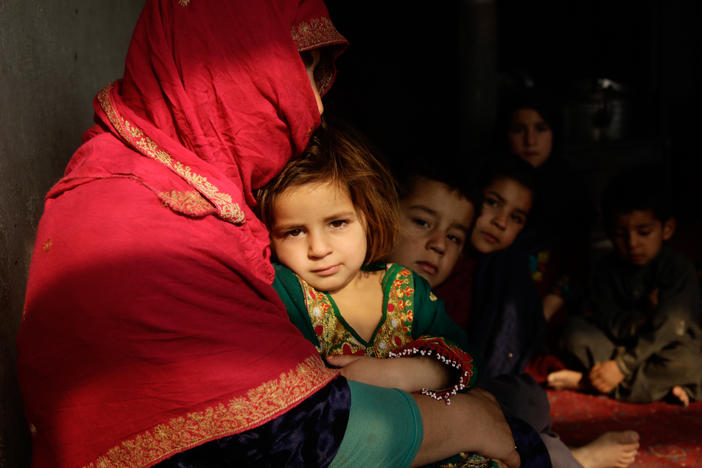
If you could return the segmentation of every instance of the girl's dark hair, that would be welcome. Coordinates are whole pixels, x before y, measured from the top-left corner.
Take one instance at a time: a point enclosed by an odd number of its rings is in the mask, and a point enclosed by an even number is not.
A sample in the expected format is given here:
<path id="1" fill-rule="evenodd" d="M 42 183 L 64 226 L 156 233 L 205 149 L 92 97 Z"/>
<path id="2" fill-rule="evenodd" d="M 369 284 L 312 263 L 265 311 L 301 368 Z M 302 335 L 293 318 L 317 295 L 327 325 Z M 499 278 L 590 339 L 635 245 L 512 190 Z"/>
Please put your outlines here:
<path id="1" fill-rule="evenodd" d="M 391 252 L 397 234 L 399 204 L 394 180 L 387 170 L 374 156 L 362 137 L 349 128 L 326 124 L 325 128 L 320 127 L 312 137 L 306 149 L 301 156 L 290 161 L 283 169 L 279 175 L 256 193 L 258 214 L 270 231 L 273 221 L 273 207 L 278 197 L 288 188 L 310 183 L 327 182 L 335 183 L 348 191 L 355 209 L 364 216 L 366 224 L 367 253 L 364 264 L 374 263 Z"/>

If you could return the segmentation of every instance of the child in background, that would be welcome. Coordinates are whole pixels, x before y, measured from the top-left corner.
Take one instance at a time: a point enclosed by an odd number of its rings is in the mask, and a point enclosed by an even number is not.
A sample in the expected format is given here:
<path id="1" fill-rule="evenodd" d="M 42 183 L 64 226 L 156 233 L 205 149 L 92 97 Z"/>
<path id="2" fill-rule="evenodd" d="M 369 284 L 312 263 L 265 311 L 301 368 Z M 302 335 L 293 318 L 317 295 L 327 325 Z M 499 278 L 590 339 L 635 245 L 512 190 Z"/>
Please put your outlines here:
<path id="1" fill-rule="evenodd" d="M 691 400 L 702 398 L 702 356 L 700 352 L 702 337 L 699 326 L 699 295 L 695 268 L 689 260 L 666 245 L 675 230 L 675 219 L 672 215 L 670 196 L 661 180 L 660 172 L 652 168 L 638 168 L 621 174 L 611 181 L 603 195 L 603 217 L 615 250 L 601 262 L 593 277 L 588 309 L 584 317 L 572 317 L 562 336 L 562 346 L 574 365 L 574 370 L 561 370 L 548 375 L 549 384 L 555 388 L 580 388 L 590 386 L 599 393 L 608 394 L 618 400 L 643 403 L 660 400 L 668 396 L 687 406 Z"/>
<path id="2" fill-rule="evenodd" d="M 470 232 L 475 212 L 473 203 L 469 198 L 469 192 L 459 180 L 451 180 L 449 175 L 459 175 L 454 171 L 443 171 L 435 165 L 400 177 L 403 182 L 399 188 L 400 201 L 399 230 L 397 242 L 390 257 L 392 261 L 412 269 L 426 279 L 431 287 L 435 287 L 444 282 L 451 273 L 463 250 L 464 246 L 470 237 Z"/>
<path id="3" fill-rule="evenodd" d="M 473 282 L 474 291 L 467 331 L 470 339 L 475 341 L 474 346 L 479 355 L 484 357 L 485 368 L 484 377 L 490 377 L 505 374 L 520 374 L 541 346 L 546 333 L 546 323 L 537 289 L 529 275 L 527 254 L 514 243 L 526 225 L 534 200 L 533 167 L 517 157 L 507 156 L 494 162 L 483 171 L 479 187 L 481 202 L 481 209 L 471 236 L 469 254 L 476 263 Z"/>
<path id="4" fill-rule="evenodd" d="M 468 333 L 472 349 L 484 358 L 482 377 L 522 372 L 539 344 L 546 327 L 541 308 L 541 300 L 528 272 L 526 253 L 512 245 L 524 227 L 533 202 L 533 167 L 511 154 L 490 160 L 478 174 L 479 180 L 468 182 L 455 179 L 461 172 L 437 165 L 417 167 L 407 175 L 400 174 L 403 212 L 399 239 L 390 260 L 409 266 L 428 279 L 439 296 L 446 301 L 448 314 Z M 444 213 L 444 220 L 461 219 L 462 213 L 457 207 L 461 203 L 470 206 L 468 196 L 480 201 L 480 213 L 469 236 L 465 236 L 465 226 L 459 234 L 444 232 L 449 248 L 445 254 L 436 251 L 434 237 L 439 224 L 426 216 L 427 212 Z M 427 264 L 429 258 L 443 258 L 455 266 L 449 277 L 450 266 L 438 264 L 442 274 L 436 275 L 433 264 Z M 470 241 L 463 257 L 459 255 L 466 240 Z M 478 188 L 469 191 L 470 184 Z"/>
<path id="5" fill-rule="evenodd" d="M 423 394 L 447 402 L 458 392 L 473 386 L 476 378 L 473 359 L 465 350 L 467 346 L 466 334 L 445 314 L 443 303 L 431 292 L 429 284 L 420 276 L 397 264 L 378 263 L 391 249 L 395 237 L 397 222 L 397 197 L 392 178 L 365 147 L 345 133 L 331 129 L 317 131 L 313 144 L 301 157 L 291 161 L 278 177 L 258 193 L 261 216 L 271 232 L 271 243 L 277 262 L 274 286 L 286 306 L 291 320 L 329 364 L 343 367 L 342 373 L 351 380 Z M 488 466 L 489 460 L 477 455 L 461 455 L 477 466 Z M 450 415 L 457 428 L 467 423 L 457 407 Z M 483 450 L 484 454 L 499 458 L 499 452 Z M 471 210 L 465 213 L 465 223 L 470 224 Z M 461 235 L 466 236 L 467 225 Z"/>
<path id="6" fill-rule="evenodd" d="M 520 373 L 538 339 L 531 335 L 534 325 L 519 317 L 505 317 L 505 309 L 533 317 L 545 327 L 539 296 L 526 268 L 526 256 L 520 256 L 510 248 L 526 223 L 533 198 L 533 187 L 530 176 L 531 169 L 524 163 L 507 157 L 485 168 L 478 181 L 479 195 L 472 195 L 469 182 L 456 177 L 460 172 L 444 165 L 410 167 L 400 174 L 401 215 L 399 239 L 390 257 L 391 261 L 412 266 L 431 283 L 440 297 L 447 299 L 447 309 L 454 319 L 469 331 L 487 362 L 478 385 L 494 394 L 505 410 L 525 420 L 539 432 L 554 466 L 597 468 L 618 466 L 625 467 L 634 461 L 638 447 L 638 434 L 633 431 L 607 432 L 582 447 L 569 448 L 551 432 L 550 409 L 545 392 L 530 376 Z M 471 234 L 467 237 L 459 235 L 467 224 L 460 222 L 470 211 L 471 199 L 482 200 L 481 208 Z M 524 340 L 507 339 L 520 327 L 527 330 Z M 436 270 L 423 267 L 438 257 Z M 442 238 L 449 248 L 437 249 Z M 514 347 L 500 350 L 498 343 Z M 466 255 L 460 256 L 467 242 Z M 461 227 L 451 232 L 450 226 Z"/>
<path id="7" fill-rule="evenodd" d="M 544 315 L 556 335 L 569 306 L 576 304 L 588 276 L 590 235 L 591 223 L 594 212 L 584 181 L 563 155 L 562 107 L 549 91 L 532 88 L 509 94 L 498 113 L 496 142 L 500 151 L 506 150 L 533 166 L 534 192 L 537 199 L 532 209 L 529 224 L 520 237 L 520 247 L 528 256 L 531 275 L 541 295 Z"/>

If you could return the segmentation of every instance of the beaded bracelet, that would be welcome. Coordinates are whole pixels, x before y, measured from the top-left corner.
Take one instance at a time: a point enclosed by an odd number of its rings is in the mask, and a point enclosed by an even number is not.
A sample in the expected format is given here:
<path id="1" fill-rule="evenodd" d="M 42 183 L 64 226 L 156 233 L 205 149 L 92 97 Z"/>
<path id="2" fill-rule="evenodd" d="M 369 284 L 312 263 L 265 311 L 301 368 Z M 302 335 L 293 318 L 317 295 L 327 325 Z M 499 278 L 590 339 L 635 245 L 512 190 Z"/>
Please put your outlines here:
<path id="1" fill-rule="evenodd" d="M 422 388 L 420 393 L 440 401 L 443 400 L 448 406 L 451 403 L 450 398 L 459 392 L 469 387 L 474 372 L 473 359 L 471 355 L 463 351 L 458 347 L 449 343 L 446 339 L 438 337 L 421 337 L 401 348 L 388 354 L 389 358 L 410 357 L 426 357 L 433 358 L 445 365 L 451 367 L 456 370 L 458 377 L 458 382 L 451 387 L 443 390 L 433 390 L 426 388 Z"/>

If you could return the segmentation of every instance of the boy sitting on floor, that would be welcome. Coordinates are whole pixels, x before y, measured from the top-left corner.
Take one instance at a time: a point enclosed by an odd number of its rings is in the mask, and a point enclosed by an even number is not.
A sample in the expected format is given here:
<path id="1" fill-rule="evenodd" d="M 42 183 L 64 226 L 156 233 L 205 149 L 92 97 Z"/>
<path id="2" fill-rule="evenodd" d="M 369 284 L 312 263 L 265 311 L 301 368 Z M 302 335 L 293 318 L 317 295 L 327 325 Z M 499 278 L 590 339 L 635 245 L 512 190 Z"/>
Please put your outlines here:
<path id="1" fill-rule="evenodd" d="M 615 249 L 594 272 L 588 306 L 584 317 L 572 317 L 561 337 L 562 347 L 576 369 L 556 371 L 548 376 L 549 385 L 554 388 L 589 388 L 622 401 L 646 403 L 672 396 L 686 406 L 702 396 L 702 357 L 700 353 L 702 337 L 699 326 L 699 294 L 695 269 L 689 260 L 666 245 L 675 230 L 675 219 L 671 213 L 671 203 L 658 174 L 652 169 L 639 168 L 622 174 L 612 180 L 603 195 L 603 217 Z"/>

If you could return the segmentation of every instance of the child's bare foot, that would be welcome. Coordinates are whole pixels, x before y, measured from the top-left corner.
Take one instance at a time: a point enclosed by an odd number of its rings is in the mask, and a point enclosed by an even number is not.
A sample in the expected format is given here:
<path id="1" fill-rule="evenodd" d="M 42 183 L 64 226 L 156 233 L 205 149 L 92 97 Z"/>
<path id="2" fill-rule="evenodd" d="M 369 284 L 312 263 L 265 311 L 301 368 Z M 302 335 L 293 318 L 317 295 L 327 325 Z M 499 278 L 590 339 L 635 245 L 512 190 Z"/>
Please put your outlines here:
<path id="1" fill-rule="evenodd" d="M 548 386 L 556 390 L 569 389 L 577 389 L 581 388 L 581 384 L 583 373 L 567 369 L 562 369 L 548 374 L 547 379 Z"/>
<path id="2" fill-rule="evenodd" d="M 679 386 L 675 386 L 671 391 L 672 395 L 679 400 L 684 407 L 688 407 L 690 403 L 690 398 L 688 394 L 683 387 Z"/>
<path id="3" fill-rule="evenodd" d="M 626 468 L 635 460 L 639 444 L 639 435 L 634 431 L 621 431 L 617 432 L 606 432 L 590 443 L 582 447 L 571 449 L 573 456 L 586 468 Z"/>

